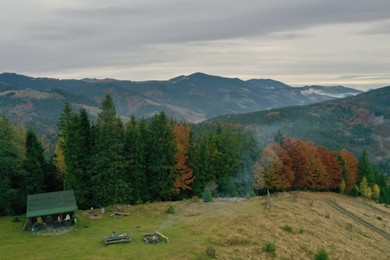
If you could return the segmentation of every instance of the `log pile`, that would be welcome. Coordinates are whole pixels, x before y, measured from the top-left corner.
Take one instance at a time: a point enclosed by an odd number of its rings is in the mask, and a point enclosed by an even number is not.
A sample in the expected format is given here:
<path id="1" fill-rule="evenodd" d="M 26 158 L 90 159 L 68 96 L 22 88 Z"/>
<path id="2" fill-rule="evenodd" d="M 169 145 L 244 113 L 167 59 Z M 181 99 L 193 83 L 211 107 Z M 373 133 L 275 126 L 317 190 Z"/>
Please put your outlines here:
<path id="1" fill-rule="evenodd" d="M 115 218 L 116 216 L 116 218 L 125 216 L 129 216 L 129 213 L 116 211 L 112 213 L 111 212 L 110 216 Z"/>
<path id="2" fill-rule="evenodd" d="M 115 243 L 119 243 L 124 242 L 129 243 L 131 241 L 131 237 L 127 234 L 122 234 L 114 237 L 112 236 L 107 236 L 103 238 L 102 243 L 103 244 L 106 246 L 109 244 Z"/>
<path id="3" fill-rule="evenodd" d="M 169 242 L 169 238 L 165 236 L 159 232 L 155 231 L 157 232 L 151 233 L 146 233 L 143 238 L 146 243 L 149 243 L 154 244 L 158 243 L 162 240 L 165 240 L 168 244 Z"/>

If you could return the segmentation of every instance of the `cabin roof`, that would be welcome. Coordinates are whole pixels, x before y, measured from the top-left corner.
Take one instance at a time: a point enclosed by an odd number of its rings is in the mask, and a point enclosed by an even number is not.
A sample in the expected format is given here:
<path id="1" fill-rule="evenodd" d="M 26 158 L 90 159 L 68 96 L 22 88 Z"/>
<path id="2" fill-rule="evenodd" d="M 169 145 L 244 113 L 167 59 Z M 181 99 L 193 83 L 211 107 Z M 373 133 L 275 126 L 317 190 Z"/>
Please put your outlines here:
<path id="1" fill-rule="evenodd" d="M 47 193 L 36 194 L 27 196 L 27 208 L 26 217 L 32 217 L 63 213 L 75 211 L 77 210 L 77 207 L 75 199 L 73 190 L 68 190 L 64 191 L 60 191 Z"/>

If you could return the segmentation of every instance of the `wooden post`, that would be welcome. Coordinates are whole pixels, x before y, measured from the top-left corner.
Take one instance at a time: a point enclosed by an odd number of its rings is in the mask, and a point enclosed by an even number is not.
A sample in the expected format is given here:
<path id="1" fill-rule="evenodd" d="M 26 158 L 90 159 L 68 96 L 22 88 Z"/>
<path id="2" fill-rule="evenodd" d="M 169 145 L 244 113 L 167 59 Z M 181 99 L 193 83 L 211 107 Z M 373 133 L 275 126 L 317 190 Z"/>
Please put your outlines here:
<path id="1" fill-rule="evenodd" d="M 269 190 L 267 187 L 267 209 L 270 210 L 271 208 L 271 202 Z"/>

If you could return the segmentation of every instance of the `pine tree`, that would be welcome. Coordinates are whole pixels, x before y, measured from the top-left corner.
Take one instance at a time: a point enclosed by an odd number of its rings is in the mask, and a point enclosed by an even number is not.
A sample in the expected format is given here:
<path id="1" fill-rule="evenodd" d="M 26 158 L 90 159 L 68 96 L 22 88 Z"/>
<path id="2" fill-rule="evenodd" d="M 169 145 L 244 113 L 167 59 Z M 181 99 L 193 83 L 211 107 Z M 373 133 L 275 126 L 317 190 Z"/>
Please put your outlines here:
<path id="1" fill-rule="evenodd" d="M 130 202 L 131 190 L 125 179 L 125 160 L 123 154 L 123 124 L 116 112 L 114 104 L 111 96 L 107 94 L 102 103 L 102 109 L 98 116 L 96 127 L 96 139 L 94 147 L 93 166 L 91 177 L 92 194 L 93 198 L 91 202 L 93 206 L 101 206 L 116 203 Z"/>
<path id="2" fill-rule="evenodd" d="M 204 189 L 210 176 L 208 175 L 209 171 L 208 172 L 209 166 L 209 159 L 208 152 L 209 154 L 208 143 L 207 138 L 204 130 L 202 129 L 197 139 L 191 130 L 189 139 L 188 160 L 188 165 L 193 169 L 193 173 L 195 177 L 195 179 L 192 185 L 192 189 L 194 194 L 200 197 Z"/>
<path id="3" fill-rule="evenodd" d="M 28 194 L 35 194 L 44 192 L 45 182 L 45 174 L 46 164 L 44 156 L 44 151 L 42 146 L 37 137 L 32 129 L 28 129 L 26 137 L 26 159 L 23 164 L 24 169 L 26 173 L 23 179 L 24 191 Z"/>
<path id="4" fill-rule="evenodd" d="M 24 175 L 25 174 L 22 168 L 22 155 L 18 152 L 20 152 L 15 144 L 15 131 L 8 121 L 5 117 L 0 116 L 0 191 L 0 215 L 3 215 L 17 213 L 19 214 L 23 211 L 26 199 L 23 193 L 16 191 L 24 187 L 21 182 Z"/>
<path id="5" fill-rule="evenodd" d="M 173 188 L 176 177 L 175 171 L 176 165 L 176 146 L 175 137 L 173 131 L 173 122 L 168 119 L 164 112 L 154 116 L 151 120 L 148 133 L 146 145 L 146 170 L 149 188 L 149 192 L 152 200 L 167 200 L 171 198 L 173 194 Z"/>
<path id="6" fill-rule="evenodd" d="M 146 165 L 145 164 L 145 149 L 144 136 L 146 129 L 145 120 L 143 119 L 138 123 L 132 114 L 130 122 L 127 125 L 125 133 L 124 142 L 124 154 L 126 162 L 126 180 L 132 188 L 131 203 L 140 203 L 148 200 L 149 199 L 146 187 L 148 186 L 146 177 L 145 172 Z"/>
<path id="7" fill-rule="evenodd" d="M 359 177 L 361 178 L 366 177 L 368 184 L 372 186 L 375 182 L 375 175 L 372 169 L 372 167 L 369 161 L 367 151 L 364 149 L 359 159 L 359 165 L 358 163 L 359 173 Z"/>
<path id="8" fill-rule="evenodd" d="M 349 194 L 354 197 L 358 197 L 360 194 L 360 190 L 357 184 L 355 184 L 352 188 Z"/>
<path id="9" fill-rule="evenodd" d="M 346 189 L 346 185 L 348 182 L 348 173 L 346 168 L 346 164 L 345 161 L 342 156 L 341 153 L 338 153 L 337 156 L 337 158 L 341 167 L 342 171 L 342 180 L 344 183 L 344 188 L 342 193 L 345 193 Z"/>

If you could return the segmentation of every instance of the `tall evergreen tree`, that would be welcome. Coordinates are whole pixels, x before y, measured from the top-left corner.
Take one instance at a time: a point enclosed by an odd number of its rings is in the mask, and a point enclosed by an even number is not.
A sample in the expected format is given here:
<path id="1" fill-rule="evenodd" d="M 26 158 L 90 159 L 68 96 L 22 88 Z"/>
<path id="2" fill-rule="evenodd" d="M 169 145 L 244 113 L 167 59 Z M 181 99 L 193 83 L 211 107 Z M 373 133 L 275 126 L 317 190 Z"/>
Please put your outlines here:
<path id="1" fill-rule="evenodd" d="M 44 192 L 45 184 L 45 171 L 47 167 L 46 162 L 44 156 L 44 150 L 36 135 L 32 129 L 28 129 L 26 136 L 26 159 L 23 164 L 26 174 L 23 179 L 24 189 L 27 194 L 35 194 Z"/>
<path id="2" fill-rule="evenodd" d="M 358 172 L 360 179 L 366 176 L 367 181 L 370 186 L 373 186 L 375 183 L 375 175 L 372 169 L 372 167 L 369 161 L 367 151 L 364 149 L 358 161 L 358 165 L 359 173 Z"/>
<path id="3" fill-rule="evenodd" d="M 154 116 L 151 120 L 148 133 L 146 152 L 146 170 L 148 181 L 150 195 L 153 200 L 167 200 L 171 198 L 173 194 L 173 187 L 176 176 L 175 172 L 176 164 L 176 149 L 175 137 L 173 131 L 173 122 L 169 120 L 163 111 L 159 114 Z"/>
<path id="4" fill-rule="evenodd" d="M 66 123 L 63 126 L 62 136 L 60 138 L 60 150 L 56 151 L 57 159 L 57 168 L 64 172 L 64 189 L 72 189 L 74 190 L 78 205 L 82 208 L 86 208 L 90 206 L 89 204 L 92 194 L 90 179 L 91 166 L 92 146 L 93 141 L 91 131 L 91 124 L 88 118 L 88 115 L 85 109 L 80 109 L 80 114 L 72 113 L 67 115 Z M 64 157 L 64 169 L 61 169 L 61 153 Z"/>
<path id="5" fill-rule="evenodd" d="M 190 167 L 192 167 L 195 178 L 193 185 L 193 190 L 195 195 L 200 196 L 209 182 L 215 182 L 215 176 L 212 175 L 210 167 L 210 156 L 209 139 L 207 135 L 203 129 L 200 133 L 197 144 L 193 145 L 192 154 L 189 158 L 189 163 Z"/>
<path id="6" fill-rule="evenodd" d="M 7 118 L 0 116 L 0 192 L 0 215 L 13 214 L 20 214 L 25 210 L 26 200 L 26 193 L 23 181 L 26 173 L 23 168 L 23 160 L 26 156 L 20 153 L 26 149 L 21 149 L 19 143 L 21 142 L 18 138 L 14 127 L 10 125 Z"/>
<path id="7" fill-rule="evenodd" d="M 93 193 L 92 205 L 99 206 L 116 203 L 129 202 L 131 195 L 131 190 L 125 179 L 125 160 L 123 154 L 123 124 L 116 112 L 114 104 L 111 96 L 107 94 L 102 103 L 102 109 L 98 116 L 96 127 L 96 131 L 93 162 L 93 172 L 91 178 L 91 182 Z"/>
<path id="8" fill-rule="evenodd" d="M 145 120 L 143 119 L 138 123 L 132 114 L 130 122 L 127 125 L 125 133 L 124 142 L 124 154 L 126 162 L 126 180 L 132 188 L 131 203 L 139 203 L 145 201 L 149 199 L 146 187 L 147 187 L 147 179 L 145 173 L 145 143 L 144 136 L 146 129 Z"/>
<path id="9" fill-rule="evenodd" d="M 8 121 L 5 117 L 0 116 L 0 191 L 0 215 L 4 215 L 13 213 L 16 211 L 14 207 L 23 202 L 25 198 L 18 197 L 16 193 L 16 188 L 21 188 L 20 181 L 22 174 L 23 176 L 23 171 L 21 167 L 22 162 L 21 157 L 16 147 L 13 142 L 14 138 L 14 133 L 12 128 Z"/>

